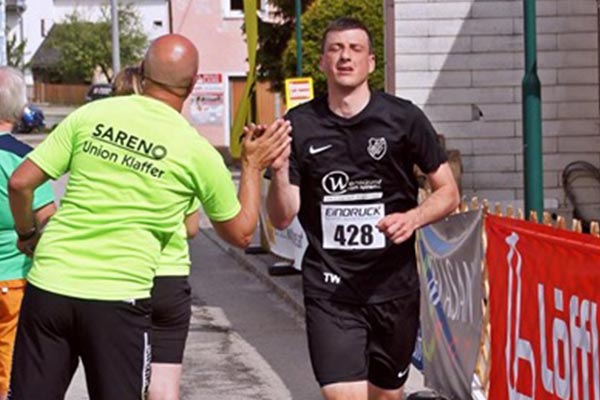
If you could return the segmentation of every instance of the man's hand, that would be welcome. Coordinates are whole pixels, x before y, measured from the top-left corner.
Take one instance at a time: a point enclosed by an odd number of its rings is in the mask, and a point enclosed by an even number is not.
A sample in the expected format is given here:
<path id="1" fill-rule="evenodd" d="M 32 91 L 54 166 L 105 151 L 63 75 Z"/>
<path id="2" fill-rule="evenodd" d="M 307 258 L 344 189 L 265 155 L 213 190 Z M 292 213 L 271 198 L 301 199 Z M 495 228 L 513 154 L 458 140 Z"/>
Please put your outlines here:
<path id="1" fill-rule="evenodd" d="M 420 226 L 419 221 L 419 208 L 408 211 L 404 213 L 394 213 L 387 215 L 378 222 L 377 227 L 388 238 L 395 244 L 399 244 L 409 239 Z"/>
<path id="2" fill-rule="evenodd" d="M 29 257 L 33 257 L 33 254 L 39 240 L 41 236 L 41 232 L 37 231 L 35 235 L 29 239 L 25 240 L 17 240 L 17 247 L 19 251 L 20 251 Z"/>
<path id="3" fill-rule="evenodd" d="M 285 152 L 289 152 L 291 126 L 290 122 L 282 119 L 278 119 L 267 127 L 263 125 L 256 125 L 252 124 L 244 128 L 244 136 L 242 142 L 242 165 L 259 170 L 263 170 L 277 160 L 282 164 Z"/>
<path id="4" fill-rule="evenodd" d="M 283 152 L 272 162 L 271 167 L 273 171 L 275 173 L 283 169 L 288 169 L 289 167 L 289 158 L 291 151 L 291 143 L 288 143 Z"/>

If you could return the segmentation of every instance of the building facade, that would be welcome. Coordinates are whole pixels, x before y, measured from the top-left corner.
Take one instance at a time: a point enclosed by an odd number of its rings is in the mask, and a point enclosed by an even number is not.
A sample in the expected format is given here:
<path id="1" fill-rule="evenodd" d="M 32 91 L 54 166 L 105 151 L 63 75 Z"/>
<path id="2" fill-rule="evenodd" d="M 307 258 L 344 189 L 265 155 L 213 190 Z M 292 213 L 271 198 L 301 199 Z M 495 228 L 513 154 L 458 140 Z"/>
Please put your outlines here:
<path id="1" fill-rule="evenodd" d="M 388 74 L 388 82 L 398 96 L 410 99 L 423 108 L 440 134 L 445 135 L 447 147 L 460 150 L 463 165 L 462 188 L 466 196 L 476 196 L 494 201 L 518 201 L 523 198 L 523 156 L 521 82 L 524 72 L 523 0 L 462 0 L 387 0 L 388 53 L 393 53 L 393 75 Z M 565 166 L 572 161 L 581 160 L 600 166 L 600 138 L 598 46 L 598 5 L 596 0 L 537 0 L 537 25 L 538 67 L 542 88 L 544 191 L 545 205 L 548 209 L 568 207 L 561 184 L 561 175 Z"/>
<path id="2" fill-rule="evenodd" d="M 248 68 L 248 51 L 243 30 L 244 18 L 242 0 L 172 0 L 173 32 L 184 35 L 194 42 L 200 54 L 199 71 L 199 81 L 184 107 L 184 115 L 214 146 L 225 147 L 229 146 L 231 125 L 244 89 Z M 257 119 L 261 122 L 271 122 L 282 107 L 277 96 L 269 91 L 267 83 L 258 83 L 257 88 Z M 271 18 L 272 9 L 266 0 L 257 0 L 258 11 L 262 18 Z"/>

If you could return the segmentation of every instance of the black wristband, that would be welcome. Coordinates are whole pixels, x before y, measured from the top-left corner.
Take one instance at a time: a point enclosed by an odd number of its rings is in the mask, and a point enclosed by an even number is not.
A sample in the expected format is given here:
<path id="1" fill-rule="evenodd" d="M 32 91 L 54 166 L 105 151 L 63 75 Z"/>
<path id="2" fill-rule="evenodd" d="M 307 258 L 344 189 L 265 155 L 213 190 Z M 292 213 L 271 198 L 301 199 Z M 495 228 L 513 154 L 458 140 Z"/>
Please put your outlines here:
<path id="1" fill-rule="evenodd" d="M 36 235 L 38 231 L 36 226 L 33 226 L 29 231 L 23 234 L 22 234 L 17 231 L 18 238 L 20 241 L 24 241 L 28 240 L 32 238 Z"/>

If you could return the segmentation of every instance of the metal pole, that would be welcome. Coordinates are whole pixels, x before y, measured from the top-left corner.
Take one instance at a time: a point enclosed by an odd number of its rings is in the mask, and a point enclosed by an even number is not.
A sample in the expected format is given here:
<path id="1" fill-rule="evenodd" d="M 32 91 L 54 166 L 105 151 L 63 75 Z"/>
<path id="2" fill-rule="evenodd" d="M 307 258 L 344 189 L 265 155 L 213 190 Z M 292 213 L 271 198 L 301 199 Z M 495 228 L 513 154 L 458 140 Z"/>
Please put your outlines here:
<path id="1" fill-rule="evenodd" d="M 531 210 L 537 211 L 538 219 L 543 216 L 543 184 L 542 139 L 541 98 L 541 85 L 537 73 L 536 13 L 536 0 L 524 0 L 524 27 L 525 49 L 525 74 L 522 81 L 523 132 L 524 156 L 525 209 L 528 216 Z"/>
<path id="2" fill-rule="evenodd" d="M 6 43 L 6 4 L 5 0 L 0 0 L 0 65 L 2 66 L 7 65 Z"/>
<path id="3" fill-rule="evenodd" d="M 295 28 L 296 36 L 296 48 L 297 64 L 296 73 L 297 77 L 302 77 L 302 37 L 301 16 L 302 12 L 301 5 L 301 0 L 295 0 L 295 14 L 296 24 Z"/>
<path id="4" fill-rule="evenodd" d="M 111 0 L 111 11 L 112 33 L 112 60 L 113 78 L 121 68 L 120 65 L 120 50 L 119 33 L 118 10 L 118 0 Z"/>

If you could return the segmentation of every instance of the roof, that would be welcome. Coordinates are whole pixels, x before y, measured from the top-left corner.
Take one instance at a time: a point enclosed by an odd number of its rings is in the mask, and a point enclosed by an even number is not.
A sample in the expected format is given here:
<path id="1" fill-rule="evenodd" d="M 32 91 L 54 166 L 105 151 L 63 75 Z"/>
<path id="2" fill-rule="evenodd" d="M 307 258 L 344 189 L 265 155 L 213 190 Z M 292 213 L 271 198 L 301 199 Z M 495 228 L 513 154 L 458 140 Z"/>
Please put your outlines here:
<path id="1" fill-rule="evenodd" d="M 50 39 L 56 31 L 56 28 L 58 24 L 54 24 L 50 30 L 47 34 L 43 41 L 36 51 L 31 59 L 31 69 L 41 69 L 53 66 L 59 61 L 60 57 L 60 52 L 55 48 L 49 45 Z"/>

